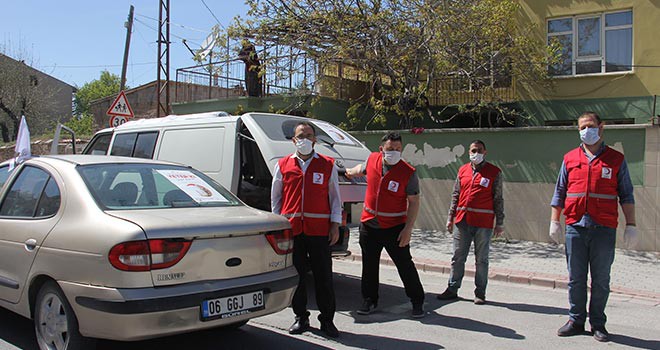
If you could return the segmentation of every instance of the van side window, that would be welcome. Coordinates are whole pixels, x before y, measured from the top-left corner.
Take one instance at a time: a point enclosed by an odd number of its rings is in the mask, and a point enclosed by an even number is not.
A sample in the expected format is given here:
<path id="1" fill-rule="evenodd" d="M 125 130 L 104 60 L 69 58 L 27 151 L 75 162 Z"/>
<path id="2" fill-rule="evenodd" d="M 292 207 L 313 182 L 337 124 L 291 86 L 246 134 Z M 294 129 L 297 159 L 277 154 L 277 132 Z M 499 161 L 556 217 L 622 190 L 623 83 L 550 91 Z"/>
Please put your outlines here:
<path id="1" fill-rule="evenodd" d="M 153 157 L 158 132 L 147 132 L 143 133 L 132 133 L 116 134 L 110 155 L 123 156 L 152 159 Z"/>
<path id="2" fill-rule="evenodd" d="M 110 154 L 116 156 L 124 156 L 131 157 L 137 136 L 137 133 L 127 133 L 125 134 L 117 134 L 115 137 L 111 152 Z"/>
<path id="3" fill-rule="evenodd" d="M 158 136 L 158 132 L 149 132 L 147 133 L 140 133 L 137 138 L 135 148 L 133 153 L 133 157 L 151 159 L 153 158 L 156 141 Z"/>
<path id="4" fill-rule="evenodd" d="M 106 155 L 109 147 L 110 141 L 113 133 L 107 133 L 105 134 L 101 134 L 94 138 L 91 142 L 86 148 L 83 153 L 85 154 L 100 155 Z"/>

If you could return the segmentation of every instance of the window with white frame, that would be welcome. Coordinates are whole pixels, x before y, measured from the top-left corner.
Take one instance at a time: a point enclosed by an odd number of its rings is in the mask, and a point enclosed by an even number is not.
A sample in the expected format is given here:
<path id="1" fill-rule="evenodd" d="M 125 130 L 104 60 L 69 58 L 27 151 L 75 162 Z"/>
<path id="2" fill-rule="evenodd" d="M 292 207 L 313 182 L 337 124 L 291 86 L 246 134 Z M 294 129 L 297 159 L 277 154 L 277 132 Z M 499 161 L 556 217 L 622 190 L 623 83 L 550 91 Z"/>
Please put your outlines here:
<path id="1" fill-rule="evenodd" d="M 632 10 L 552 19 L 547 20 L 548 44 L 559 44 L 561 54 L 559 62 L 549 67 L 549 73 L 553 76 L 567 76 L 608 73 L 632 70 Z"/>

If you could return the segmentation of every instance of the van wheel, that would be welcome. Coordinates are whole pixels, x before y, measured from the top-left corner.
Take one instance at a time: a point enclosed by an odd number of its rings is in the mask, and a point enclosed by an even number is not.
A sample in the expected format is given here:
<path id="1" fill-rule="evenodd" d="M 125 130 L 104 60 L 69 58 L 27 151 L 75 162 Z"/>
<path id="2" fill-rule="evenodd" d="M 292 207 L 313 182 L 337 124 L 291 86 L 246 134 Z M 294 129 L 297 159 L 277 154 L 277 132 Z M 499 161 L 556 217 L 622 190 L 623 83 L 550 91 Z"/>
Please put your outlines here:
<path id="1" fill-rule="evenodd" d="M 78 323 L 74 313 L 66 298 L 60 288 L 53 282 L 46 282 L 40 289 L 36 298 L 34 316 L 35 331 L 38 344 L 41 350 L 72 350 L 93 348 L 94 343 L 93 339 L 83 337 L 78 330 Z"/>

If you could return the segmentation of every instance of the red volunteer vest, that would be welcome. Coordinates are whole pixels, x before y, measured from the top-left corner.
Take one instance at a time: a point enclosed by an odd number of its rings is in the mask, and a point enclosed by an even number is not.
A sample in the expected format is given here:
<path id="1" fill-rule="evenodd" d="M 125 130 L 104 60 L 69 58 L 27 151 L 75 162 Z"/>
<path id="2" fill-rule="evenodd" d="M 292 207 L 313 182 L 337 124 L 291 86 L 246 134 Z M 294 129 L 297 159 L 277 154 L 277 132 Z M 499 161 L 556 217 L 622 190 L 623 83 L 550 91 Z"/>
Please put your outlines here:
<path id="1" fill-rule="evenodd" d="M 583 150 L 579 147 L 565 154 L 564 159 L 564 164 L 568 174 L 564 214 L 566 218 L 566 224 L 572 224 L 578 222 L 587 213 L 599 225 L 616 228 L 618 224 L 618 208 L 617 204 L 618 192 L 618 173 L 624 158 L 623 154 L 606 146 L 602 153 L 590 163 Z"/>
<path id="2" fill-rule="evenodd" d="M 312 236 L 325 236 L 329 235 L 331 210 L 329 199 L 329 181 L 334 169 L 334 159 L 329 157 L 318 154 L 318 159 L 313 157 L 304 175 L 297 159 L 290 156 L 283 157 L 278 161 L 282 177 L 282 202 L 281 215 L 285 216 L 291 224 L 294 236 L 303 233 Z"/>
<path id="3" fill-rule="evenodd" d="M 484 228 L 493 228 L 495 217 L 493 199 L 494 193 L 493 189 L 494 181 L 501 171 L 498 167 L 486 162 L 477 173 L 473 173 L 471 163 L 464 164 L 459 170 L 458 175 L 460 182 L 460 193 L 456 213 L 456 223 L 461 222 L 464 218 L 469 226 Z"/>
<path id="4" fill-rule="evenodd" d="M 416 169 L 401 159 L 396 165 L 395 165 L 383 176 L 383 167 L 382 154 L 379 152 L 374 152 L 369 157 L 367 163 L 367 188 L 361 222 L 365 222 L 377 217 L 379 227 L 384 228 L 393 227 L 405 223 L 407 218 L 407 210 L 408 206 L 406 190 L 407 185 L 410 178 Z"/>

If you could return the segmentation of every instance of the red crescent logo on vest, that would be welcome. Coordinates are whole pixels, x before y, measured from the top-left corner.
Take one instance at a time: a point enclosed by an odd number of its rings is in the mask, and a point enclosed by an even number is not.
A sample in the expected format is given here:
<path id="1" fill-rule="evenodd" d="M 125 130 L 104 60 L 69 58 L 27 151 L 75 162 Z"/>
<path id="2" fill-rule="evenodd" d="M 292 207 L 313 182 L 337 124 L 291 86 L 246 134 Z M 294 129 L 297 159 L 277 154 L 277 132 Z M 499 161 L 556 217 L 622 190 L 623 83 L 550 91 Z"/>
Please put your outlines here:
<path id="1" fill-rule="evenodd" d="M 316 184 L 323 184 L 324 173 L 320 173 L 314 172 L 313 175 L 313 183 Z"/>
<path id="2" fill-rule="evenodd" d="M 399 187 L 399 183 L 395 181 L 390 181 L 388 185 L 388 190 L 392 192 L 397 192 Z"/>
<path id="3" fill-rule="evenodd" d="M 603 167 L 602 169 L 601 178 L 610 179 L 611 179 L 612 173 L 612 169 L 607 167 Z"/>

